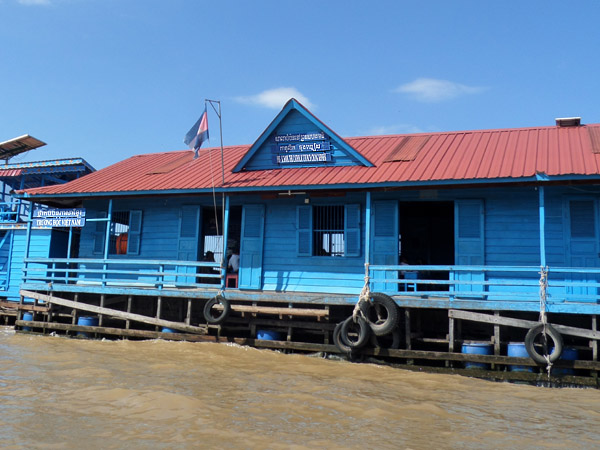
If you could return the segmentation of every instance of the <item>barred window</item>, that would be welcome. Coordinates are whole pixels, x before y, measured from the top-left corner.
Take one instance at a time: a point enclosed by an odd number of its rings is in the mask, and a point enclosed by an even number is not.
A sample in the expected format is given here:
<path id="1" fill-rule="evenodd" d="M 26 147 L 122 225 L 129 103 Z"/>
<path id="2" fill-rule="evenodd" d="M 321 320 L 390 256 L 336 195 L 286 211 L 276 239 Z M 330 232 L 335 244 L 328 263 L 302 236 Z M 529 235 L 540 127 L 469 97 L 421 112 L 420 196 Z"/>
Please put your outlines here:
<path id="1" fill-rule="evenodd" d="M 132 210 L 130 211 L 116 211 L 112 213 L 108 245 L 108 251 L 109 255 L 132 254 L 136 255 L 140 253 L 140 244 L 142 220 L 142 211 L 138 210 Z M 94 227 L 94 235 L 93 254 L 102 254 L 104 251 L 106 228 L 106 221 L 96 221 Z M 96 217 L 100 218 L 107 216 L 106 212 L 101 211 L 96 213 Z"/>
<path id="2" fill-rule="evenodd" d="M 129 224 L 130 215 L 129 211 L 117 211 L 112 214 L 112 219 L 110 231 L 109 254 L 126 254 L 127 252 Z"/>
<path id="3" fill-rule="evenodd" d="M 313 256 L 344 256 L 344 205 L 328 206 L 313 206 Z"/>

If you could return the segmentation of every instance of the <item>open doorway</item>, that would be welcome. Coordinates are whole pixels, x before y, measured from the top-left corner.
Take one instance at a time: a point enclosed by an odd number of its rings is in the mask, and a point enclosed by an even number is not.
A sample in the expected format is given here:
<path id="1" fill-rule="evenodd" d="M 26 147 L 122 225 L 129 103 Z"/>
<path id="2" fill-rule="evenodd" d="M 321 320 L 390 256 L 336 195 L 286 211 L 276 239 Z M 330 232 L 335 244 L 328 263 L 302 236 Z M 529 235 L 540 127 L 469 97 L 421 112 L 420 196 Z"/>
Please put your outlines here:
<path id="1" fill-rule="evenodd" d="M 400 202 L 399 206 L 400 238 L 399 245 L 400 261 L 412 265 L 453 265 L 455 252 L 454 239 L 454 202 Z M 436 279 L 448 279 L 448 272 L 421 273 L 419 278 Z M 424 286 L 419 290 L 447 290 L 448 286 Z"/>
<path id="2" fill-rule="evenodd" d="M 215 208 L 205 207 L 202 211 L 202 216 L 203 220 L 202 227 L 202 253 L 206 259 L 207 253 L 213 257 L 215 262 L 220 262 L 223 255 L 223 243 L 222 208 Z M 234 248 L 239 247 L 241 231 L 241 224 L 242 206 L 232 206 L 229 211 L 229 222 L 227 252 L 231 252 Z M 228 258 L 229 254 L 225 256 Z"/>

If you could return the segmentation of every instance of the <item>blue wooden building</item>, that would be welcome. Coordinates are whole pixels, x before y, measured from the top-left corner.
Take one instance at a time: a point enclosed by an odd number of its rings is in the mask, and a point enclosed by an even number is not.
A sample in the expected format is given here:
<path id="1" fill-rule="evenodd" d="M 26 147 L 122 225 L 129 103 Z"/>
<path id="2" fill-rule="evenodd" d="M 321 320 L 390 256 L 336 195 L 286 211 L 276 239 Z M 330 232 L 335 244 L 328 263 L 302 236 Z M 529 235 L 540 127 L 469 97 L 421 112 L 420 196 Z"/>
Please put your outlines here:
<path id="1" fill-rule="evenodd" d="M 295 309 L 323 307 L 331 323 L 350 313 L 364 287 L 389 295 L 405 314 L 407 348 L 411 350 L 412 335 L 430 334 L 430 342 L 445 342 L 454 351 L 456 319 L 466 322 L 461 335 L 481 338 L 482 332 L 495 343 L 496 356 L 501 351 L 498 325 L 506 326 L 507 338 L 523 339 L 519 334 L 536 319 L 541 310 L 555 318 L 563 332 L 591 348 L 590 359 L 597 360 L 596 315 L 600 313 L 599 201 L 600 197 L 600 125 L 582 124 L 579 118 L 558 119 L 548 127 L 343 138 L 292 98 L 251 146 L 202 149 L 197 159 L 190 150 L 136 156 L 66 184 L 21 190 L 19 198 L 54 207 L 86 209 L 77 258 L 28 257 L 22 289 L 28 293 L 49 291 L 68 302 L 74 299 L 100 306 L 82 310 L 109 314 L 105 302 L 119 303 L 122 320 L 135 320 L 126 314 L 140 298 L 178 303 L 167 325 L 192 327 L 203 321 L 193 308 L 220 293 L 231 301 L 240 321 L 270 305 Z M 228 256 L 233 250 L 240 253 L 239 273 L 226 272 Z M 155 305 L 146 311 L 157 321 L 167 314 Z M 581 333 L 567 330 L 573 324 Z M 429 317 L 416 323 L 415 316 Z"/>

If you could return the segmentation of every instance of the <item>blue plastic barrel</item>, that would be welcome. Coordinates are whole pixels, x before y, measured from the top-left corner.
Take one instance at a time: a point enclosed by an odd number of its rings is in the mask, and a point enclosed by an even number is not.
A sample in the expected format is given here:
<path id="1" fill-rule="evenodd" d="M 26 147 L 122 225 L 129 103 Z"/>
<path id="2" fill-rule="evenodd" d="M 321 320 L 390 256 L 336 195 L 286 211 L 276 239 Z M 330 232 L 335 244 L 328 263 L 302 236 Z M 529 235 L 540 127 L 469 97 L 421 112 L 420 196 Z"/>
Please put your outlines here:
<path id="1" fill-rule="evenodd" d="M 78 318 L 78 320 L 77 324 L 83 326 L 98 326 L 99 324 L 99 318 L 95 316 L 83 316 Z M 82 332 L 78 332 L 77 335 L 79 336 L 90 337 L 89 333 Z"/>
<path id="2" fill-rule="evenodd" d="M 472 343 L 464 343 L 462 346 L 462 353 L 466 354 L 491 355 L 493 351 L 493 345 L 489 343 L 479 342 Z M 485 363 L 465 362 L 465 368 L 470 369 L 489 369 L 490 365 Z"/>
<path id="3" fill-rule="evenodd" d="M 531 358 L 530 357 L 523 342 L 509 342 L 507 348 L 507 356 L 527 358 Z M 509 371 L 522 372 L 533 372 L 533 367 L 517 365 L 513 365 L 509 366 Z"/>
<path id="4" fill-rule="evenodd" d="M 574 348 L 564 348 L 559 360 L 574 361 L 578 359 L 578 350 Z M 574 375 L 574 369 L 570 368 L 561 368 L 557 367 L 552 369 L 552 373 L 556 375 Z M 551 348 L 550 353 L 555 349 Z"/>
<path id="5" fill-rule="evenodd" d="M 29 312 L 27 312 L 23 314 L 22 319 L 24 321 L 33 321 L 33 313 Z M 31 331 L 31 327 L 22 327 L 22 330 L 25 331 Z"/>
<path id="6" fill-rule="evenodd" d="M 280 340 L 281 338 L 281 333 L 275 331 L 269 330 L 257 330 L 257 339 L 264 340 Z"/>

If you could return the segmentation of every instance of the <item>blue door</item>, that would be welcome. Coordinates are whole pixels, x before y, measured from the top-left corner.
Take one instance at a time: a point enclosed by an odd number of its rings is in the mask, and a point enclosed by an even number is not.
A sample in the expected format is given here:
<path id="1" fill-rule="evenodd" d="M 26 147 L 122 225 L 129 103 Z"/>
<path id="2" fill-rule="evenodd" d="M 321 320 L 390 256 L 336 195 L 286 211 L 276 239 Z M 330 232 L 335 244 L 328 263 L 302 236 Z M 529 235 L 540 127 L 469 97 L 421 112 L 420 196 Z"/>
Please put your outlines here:
<path id="1" fill-rule="evenodd" d="M 455 264 L 465 266 L 481 266 L 485 264 L 484 249 L 484 205 L 483 200 L 457 200 L 455 203 Z M 454 276 L 456 280 L 471 283 L 485 280 L 485 274 L 481 271 L 458 271 Z M 457 284 L 455 290 L 461 292 L 471 293 L 484 292 L 484 285 L 478 284 Z"/>
<path id="2" fill-rule="evenodd" d="M 179 235 L 177 253 L 177 259 L 181 261 L 190 261 L 194 262 L 198 261 L 199 235 L 201 216 L 201 208 L 197 205 L 185 205 L 180 208 Z M 177 283 L 195 283 L 197 282 L 195 277 L 177 277 Z M 196 267 L 178 267 L 177 273 L 196 273 Z"/>
<path id="3" fill-rule="evenodd" d="M 240 252 L 240 261 L 238 287 L 241 289 L 262 289 L 262 284 L 263 237 L 264 235 L 264 225 L 265 209 L 264 205 L 244 205 L 242 213 L 242 222 Z"/>
<path id="4" fill-rule="evenodd" d="M 600 266 L 598 242 L 597 204 L 594 199 L 574 199 L 568 201 L 567 214 L 568 255 L 570 267 L 583 269 L 588 268 L 596 268 Z M 586 296 L 597 296 L 598 288 L 594 286 L 583 286 L 567 286 L 567 293 L 570 298 L 579 297 L 578 300 L 589 301 L 595 301 L 595 298 Z M 570 275 L 570 282 L 589 284 L 598 282 L 598 276 L 594 274 L 579 273 Z"/>
<path id="5" fill-rule="evenodd" d="M 370 260 L 372 265 L 386 265 L 391 266 L 398 265 L 399 242 L 398 201 L 375 201 L 372 206 L 371 247 L 371 251 Z M 380 292 L 394 293 L 398 291 L 398 283 L 390 282 L 376 281 L 387 279 L 396 280 L 398 277 L 398 271 L 374 271 L 371 287 L 373 291 Z"/>

